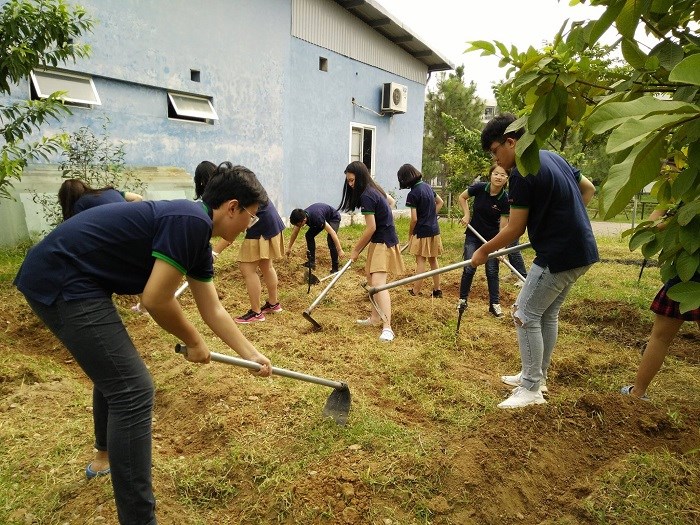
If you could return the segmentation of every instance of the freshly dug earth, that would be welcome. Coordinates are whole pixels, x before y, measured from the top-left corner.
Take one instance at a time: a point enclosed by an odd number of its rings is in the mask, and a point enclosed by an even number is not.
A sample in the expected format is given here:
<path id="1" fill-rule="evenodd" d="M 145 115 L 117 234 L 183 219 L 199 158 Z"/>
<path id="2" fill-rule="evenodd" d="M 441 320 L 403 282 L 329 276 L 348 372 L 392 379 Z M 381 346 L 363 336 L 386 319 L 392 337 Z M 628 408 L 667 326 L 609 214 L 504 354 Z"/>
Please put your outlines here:
<path id="1" fill-rule="evenodd" d="M 655 401 L 649 404 L 618 394 L 619 385 L 631 382 L 651 325 L 649 313 L 631 302 L 571 297 L 561 315 L 561 334 L 549 380 L 549 404 L 505 412 L 494 408 L 509 392 L 498 376 L 517 372 L 519 361 L 512 321 L 490 317 L 482 269 L 475 282 L 459 335 L 455 335 L 459 272 L 443 276 L 444 299 L 428 298 L 429 282 L 420 297 L 411 298 L 404 287 L 392 291 L 396 340 L 389 345 L 378 342 L 378 329 L 355 327 L 355 319 L 367 317 L 368 307 L 361 262 L 350 269 L 312 315 L 324 328 L 316 333 L 301 314 L 324 286 L 315 286 L 307 296 L 300 261 L 278 263 L 283 312 L 241 329 L 276 365 L 349 383 L 354 398 L 348 427 L 339 427 L 319 416 L 330 389 L 282 378 L 264 380 L 225 364 L 194 365 L 173 352 L 175 341 L 146 317 L 129 311 L 136 298 L 116 298 L 132 336 L 150 369 L 156 385 L 153 472 L 159 524 L 290 523 L 403 524 L 602 523 L 594 507 L 605 479 L 622 470 L 628 457 L 661 451 L 684 458 L 689 468 L 684 492 L 692 504 L 683 520 L 700 520 L 700 488 L 697 451 L 700 446 L 700 381 L 700 336 L 689 323 L 673 344 L 670 371 L 663 370 L 650 393 Z M 1 284 L 2 354 L 0 365 L 0 444 L 7 454 L 0 473 L 0 488 L 7 502 L 0 504 L 2 523 L 118 523 L 108 477 L 86 482 L 82 470 L 89 459 L 92 440 L 91 385 L 67 352 L 39 322 L 9 283 Z M 248 309 L 246 293 L 232 255 L 222 260 L 217 283 L 225 306 L 235 317 Z M 511 284 L 502 284 L 502 303 L 506 312 L 519 291 Z M 188 317 L 202 326 L 188 292 L 180 298 Z M 233 354 L 204 329 L 213 350 Z M 588 286 L 602 286 L 592 269 Z M 637 268 L 629 268 L 629 280 L 636 280 Z"/>

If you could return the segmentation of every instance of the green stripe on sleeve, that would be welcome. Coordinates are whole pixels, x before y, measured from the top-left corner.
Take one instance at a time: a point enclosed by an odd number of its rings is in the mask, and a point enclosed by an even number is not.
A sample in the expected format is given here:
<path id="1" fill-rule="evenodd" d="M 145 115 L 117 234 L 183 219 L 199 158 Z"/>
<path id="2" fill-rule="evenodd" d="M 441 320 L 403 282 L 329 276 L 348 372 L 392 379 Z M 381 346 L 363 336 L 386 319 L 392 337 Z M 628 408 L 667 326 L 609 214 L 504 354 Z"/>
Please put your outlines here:
<path id="1" fill-rule="evenodd" d="M 180 271 L 183 275 L 187 275 L 187 270 L 171 258 L 165 255 L 155 251 L 152 251 L 152 256 L 165 262 L 171 265 Z"/>

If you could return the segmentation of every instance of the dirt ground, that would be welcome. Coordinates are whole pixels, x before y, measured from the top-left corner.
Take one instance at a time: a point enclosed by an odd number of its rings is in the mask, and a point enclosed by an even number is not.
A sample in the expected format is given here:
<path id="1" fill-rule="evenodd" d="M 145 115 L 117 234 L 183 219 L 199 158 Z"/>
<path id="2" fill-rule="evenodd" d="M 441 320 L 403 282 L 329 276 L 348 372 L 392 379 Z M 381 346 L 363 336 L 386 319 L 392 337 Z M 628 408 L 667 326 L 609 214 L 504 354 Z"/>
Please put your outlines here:
<path id="1" fill-rule="evenodd" d="M 159 523 L 290 523 L 402 524 L 598 523 L 583 504 L 627 455 L 663 449 L 679 455 L 700 447 L 700 405 L 695 392 L 672 392 L 664 403 L 644 403 L 592 384 L 591 377 L 620 374 L 630 378 L 650 325 L 643 312 L 618 302 L 575 300 L 562 311 L 562 327 L 573 336 L 562 341 L 550 381 L 549 404 L 506 412 L 492 408 L 508 392 L 497 377 L 517 364 L 512 332 L 501 338 L 492 335 L 510 324 L 488 317 L 485 285 L 476 282 L 459 338 L 455 336 L 454 300 L 458 285 L 458 277 L 446 278 L 442 303 L 423 296 L 413 300 L 402 289 L 394 293 L 395 323 L 400 336 L 390 350 L 350 325 L 368 310 L 361 269 L 353 268 L 314 315 L 325 329 L 315 334 L 300 314 L 322 288 L 317 286 L 307 296 L 298 267 L 280 265 L 280 288 L 298 291 L 283 295 L 285 312 L 259 325 L 242 327 L 245 334 L 285 365 L 348 381 L 354 396 L 349 425 L 343 429 L 318 418 L 327 390 L 284 379 L 267 382 L 221 364 L 194 366 L 172 352 L 173 342 L 147 317 L 130 314 L 131 297 L 117 299 L 130 332 L 151 370 L 157 388 L 154 421 L 154 477 Z M 27 470 L 3 474 L 21 487 L 46 482 L 56 501 L 52 519 L 38 518 L 30 506 L 18 506 L 7 515 L 10 523 L 117 523 L 109 482 L 103 478 L 87 485 L 81 476 L 91 441 L 89 384 L 70 356 L 38 322 L 12 286 L 2 288 L 3 347 L 14 356 L 0 378 L 0 413 L 6 427 L 22 413 L 31 422 L 24 432 L 3 433 L 5 446 L 23 450 L 25 440 L 45 439 L 55 449 L 63 420 L 73 419 L 84 426 L 65 447 L 72 449 L 65 465 L 52 468 L 53 482 L 39 481 L 48 474 L 30 468 L 36 458 L 26 457 Z M 414 371 L 416 382 L 434 366 L 457 384 L 469 382 L 469 393 L 426 380 L 428 394 L 400 384 L 392 369 Z M 392 451 L 392 433 L 374 439 L 363 427 L 373 416 L 416 438 L 412 455 Z M 234 314 L 245 312 L 248 304 L 234 268 L 219 281 L 224 305 Z M 700 336 L 689 328 L 671 348 L 676 359 L 700 365 Z M 419 341 L 440 337 L 447 341 L 443 352 L 427 356 Z M 192 300 L 186 293 L 181 299 L 190 319 L 197 317 Z M 52 373 L 37 372 L 31 361 L 48 359 Z M 518 288 L 503 285 L 504 304 L 514 300 Z M 419 311 L 433 319 L 431 327 L 415 321 Z M 693 477 L 689 490 L 700 498 L 698 479 Z M 668 404 L 682 411 L 682 423 Z M 398 353 L 391 362 L 386 352 Z"/>

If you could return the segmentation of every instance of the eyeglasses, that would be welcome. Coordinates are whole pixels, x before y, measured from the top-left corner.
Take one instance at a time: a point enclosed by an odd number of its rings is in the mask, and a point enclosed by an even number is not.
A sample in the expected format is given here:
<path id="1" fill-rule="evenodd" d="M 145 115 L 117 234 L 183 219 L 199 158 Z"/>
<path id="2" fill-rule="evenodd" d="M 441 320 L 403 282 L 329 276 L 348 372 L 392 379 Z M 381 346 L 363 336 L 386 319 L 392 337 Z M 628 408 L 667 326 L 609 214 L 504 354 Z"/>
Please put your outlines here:
<path id="1" fill-rule="evenodd" d="M 259 221 L 259 217 L 258 216 L 253 214 L 245 208 L 241 207 L 244 210 L 249 214 L 250 218 L 247 228 L 251 228 L 252 227 Z"/>
<path id="2" fill-rule="evenodd" d="M 504 145 L 505 139 L 503 142 L 499 142 L 497 146 L 495 148 L 491 147 L 490 150 L 490 154 L 492 158 L 492 159 L 496 159 L 497 155 L 497 152 L 500 147 Z"/>

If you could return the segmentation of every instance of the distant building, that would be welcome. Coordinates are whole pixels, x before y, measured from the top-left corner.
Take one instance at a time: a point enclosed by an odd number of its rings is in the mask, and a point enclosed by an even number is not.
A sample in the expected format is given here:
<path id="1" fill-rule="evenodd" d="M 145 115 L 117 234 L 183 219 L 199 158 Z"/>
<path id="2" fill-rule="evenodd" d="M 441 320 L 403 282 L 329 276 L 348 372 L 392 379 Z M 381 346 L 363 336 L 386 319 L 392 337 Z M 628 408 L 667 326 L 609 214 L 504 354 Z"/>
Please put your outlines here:
<path id="1" fill-rule="evenodd" d="M 484 111 L 482 119 L 482 123 L 486 123 L 494 117 L 497 113 L 497 103 L 495 99 L 485 99 L 484 102 Z"/>
<path id="2" fill-rule="evenodd" d="M 378 182 L 389 191 L 398 189 L 395 172 L 403 162 L 421 166 L 425 85 L 431 72 L 453 69 L 452 64 L 373 0 L 203 0 L 195 3 L 181 0 L 84 0 L 80 1 L 97 22 L 93 32 L 83 37 L 92 48 L 91 57 L 58 69 L 39 71 L 13 88 L 11 96 L 0 99 L 3 105 L 20 99 L 43 97 L 56 90 L 66 91 L 73 115 L 60 123 L 47 126 L 41 132 L 73 131 L 84 125 L 98 132 L 106 115 L 111 138 L 123 142 L 128 166 L 167 167 L 150 190 L 147 198 L 193 197 L 176 174 L 186 178 L 201 160 L 230 161 L 247 166 L 259 176 L 281 214 L 317 201 L 339 203 L 344 168 L 352 159 L 365 162 Z M 28 169 L 15 192 L 27 214 L 33 213 L 29 190 L 55 193 L 61 181 L 41 167 L 41 176 L 34 176 L 35 168 Z M 0 219 L 19 213 L 16 203 L 0 202 Z M 173 184 L 163 184 L 163 173 L 173 177 Z M 19 236 L 27 233 L 19 223 Z"/>

